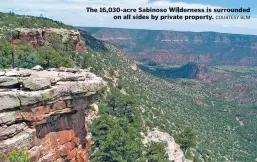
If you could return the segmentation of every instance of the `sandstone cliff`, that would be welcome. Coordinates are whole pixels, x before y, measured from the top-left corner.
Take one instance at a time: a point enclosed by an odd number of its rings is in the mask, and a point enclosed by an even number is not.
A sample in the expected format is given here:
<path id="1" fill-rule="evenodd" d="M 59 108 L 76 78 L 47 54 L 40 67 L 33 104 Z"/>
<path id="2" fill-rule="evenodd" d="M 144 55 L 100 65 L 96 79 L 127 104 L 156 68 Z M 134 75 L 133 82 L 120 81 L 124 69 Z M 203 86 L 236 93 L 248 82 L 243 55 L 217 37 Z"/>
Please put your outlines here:
<path id="1" fill-rule="evenodd" d="M 14 149 L 22 149 L 29 152 L 32 161 L 76 161 L 87 162 L 87 150 L 90 145 L 90 141 L 86 137 L 88 132 L 85 122 L 86 117 L 84 109 L 95 102 L 97 93 L 105 88 L 106 84 L 102 79 L 91 73 L 85 70 L 67 69 L 62 68 L 60 69 L 52 69 L 39 71 L 26 69 L 18 69 L 0 70 L 0 152 L 8 152 Z"/>
<path id="2" fill-rule="evenodd" d="M 44 29 L 38 28 L 34 28 L 30 29 L 26 28 L 16 28 L 12 33 L 11 42 L 14 44 L 20 44 L 33 45 L 35 48 L 39 46 L 51 46 L 55 45 L 57 41 L 60 41 L 60 43 L 66 43 L 70 42 L 75 50 L 76 50 L 76 53 L 85 51 L 87 50 L 84 43 L 81 39 L 80 34 L 78 31 L 74 30 L 61 29 L 53 28 L 42 28 Z"/>

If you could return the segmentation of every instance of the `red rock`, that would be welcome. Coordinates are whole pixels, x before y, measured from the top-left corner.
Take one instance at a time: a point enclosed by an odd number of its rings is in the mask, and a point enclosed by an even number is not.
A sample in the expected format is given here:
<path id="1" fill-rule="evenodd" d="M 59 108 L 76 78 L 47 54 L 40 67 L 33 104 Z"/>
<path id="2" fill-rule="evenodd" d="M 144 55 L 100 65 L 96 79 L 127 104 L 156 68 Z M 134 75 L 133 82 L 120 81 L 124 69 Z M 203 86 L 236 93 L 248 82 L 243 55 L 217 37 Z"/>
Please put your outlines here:
<path id="1" fill-rule="evenodd" d="M 74 159 L 70 160 L 70 162 L 76 162 L 76 161 L 75 157 Z"/>
<path id="2" fill-rule="evenodd" d="M 76 162 L 85 162 L 85 159 L 79 155 L 76 157 Z"/>
<path id="3" fill-rule="evenodd" d="M 66 103 L 63 101 L 57 101 L 53 106 L 53 110 L 60 110 L 66 108 Z"/>
<path id="4" fill-rule="evenodd" d="M 86 50 L 84 43 L 80 42 L 79 42 L 77 43 L 75 49 L 76 47 L 76 53 L 81 52 L 87 51 Z"/>
<path id="5" fill-rule="evenodd" d="M 24 120 L 33 121 L 39 121 L 44 119 L 43 115 L 48 114 L 50 111 L 50 106 L 39 106 L 39 107 L 31 109 L 30 111 L 21 112 L 17 113 L 17 116 L 21 116 L 20 115 L 22 116 Z"/>
<path id="6" fill-rule="evenodd" d="M 53 132 L 50 133 L 45 136 L 48 137 L 49 137 L 50 143 L 50 145 L 52 149 L 56 149 L 58 146 L 57 137 L 57 133 Z"/>
<path id="7" fill-rule="evenodd" d="M 77 155 L 78 150 L 79 149 L 75 148 L 70 152 L 69 153 L 65 159 L 66 160 L 70 160 L 76 157 Z"/>
<path id="8" fill-rule="evenodd" d="M 77 146 L 80 144 L 80 139 L 76 137 L 71 141 Z"/>
<path id="9" fill-rule="evenodd" d="M 17 119 L 22 119 L 22 115 L 21 112 L 17 111 L 15 114 Z"/>
<path id="10" fill-rule="evenodd" d="M 35 147 L 29 151 L 30 161 L 32 162 L 36 161 L 40 158 L 41 154 L 40 149 L 39 147 Z"/>
<path id="11" fill-rule="evenodd" d="M 34 109 L 32 109 L 33 115 L 35 116 L 39 116 L 47 114 L 50 112 L 50 106 L 40 106 Z"/>
<path id="12" fill-rule="evenodd" d="M 59 141 L 60 139 L 59 143 L 62 145 L 74 139 L 75 138 L 75 134 L 73 130 L 66 130 L 58 132 L 60 138 Z"/>
<path id="13" fill-rule="evenodd" d="M 14 44 L 20 44 L 31 45 L 35 48 L 37 48 L 39 46 L 52 46 L 52 44 L 53 38 L 52 40 L 53 35 L 58 38 L 60 38 L 68 36 L 69 40 L 71 40 L 71 41 L 75 48 L 76 53 L 81 52 L 87 51 L 85 45 L 84 46 L 84 42 L 81 41 L 80 34 L 78 31 L 71 30 L 71 31 L 63 29 L 58 30 L 54 29 L 27 29 L 23 28 L 25 29 L 17 29 L 17 34 L 15 35 L 11 38 L 11 42 Z M 66 32 L 66 36 L 62 34 Z"/>
<path id="14" fill-rule="evenodd" d="M 61 146 L 60 150 L 61 156 L 66 156 L 69 152 L 75 148 L 75 144 L 73 142 L 69 142 L 67 143 L 62 146 Z"/>
<path id="15" fill-rule="evenodd" d="M 47 160 L 50 161 L 55 161 L 60 157 L 60 153 L 58 152 L 53 153 Z"/>

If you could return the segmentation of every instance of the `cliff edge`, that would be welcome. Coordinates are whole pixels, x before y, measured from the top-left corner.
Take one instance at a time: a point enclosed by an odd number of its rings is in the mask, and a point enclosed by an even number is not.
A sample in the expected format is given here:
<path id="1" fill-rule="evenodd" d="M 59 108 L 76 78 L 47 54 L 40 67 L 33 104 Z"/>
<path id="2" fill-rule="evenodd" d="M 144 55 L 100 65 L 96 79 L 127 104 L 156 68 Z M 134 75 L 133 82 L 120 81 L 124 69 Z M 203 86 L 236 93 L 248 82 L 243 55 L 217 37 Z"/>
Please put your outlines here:
<path id="1" fill-rule="evenodd" d="M 86 140 L 87 132 L 85 108 L 94 103 L 96 99 L 97 93 L 106 87 L 106 83 L 99 77 L 85 70 L 70 69 L 66 68 L 44 70 L 36 69 L 38 70 L 20 69 L 14 69 L 0 70 L 0 152 L 6 153 L 14 149 L 22 149 L 28 152 L 32 161 L 87 161 L 87 150 L 91 142 Z"/>

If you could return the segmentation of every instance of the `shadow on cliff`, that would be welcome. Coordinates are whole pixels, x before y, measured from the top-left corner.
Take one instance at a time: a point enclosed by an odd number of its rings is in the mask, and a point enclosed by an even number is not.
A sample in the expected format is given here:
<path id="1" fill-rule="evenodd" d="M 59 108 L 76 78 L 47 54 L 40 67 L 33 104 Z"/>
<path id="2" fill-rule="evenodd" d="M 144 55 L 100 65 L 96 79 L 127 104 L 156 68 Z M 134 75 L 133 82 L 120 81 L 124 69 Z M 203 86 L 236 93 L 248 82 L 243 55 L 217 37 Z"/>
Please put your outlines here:
<path id="1" fill-rule="evenodd" d="M 154 65 L 153 63 L 145 65 L 146 64 L 139 64 L 138 67 L 143 71 L 151 74 L 158 77 L 165 78 L 184 78 L 195 79 L 200 72 L 200 68 L 199 67 L 196 63 L 190 62 L 180 67 L 175 67 L 171 68 L 160 66 L 157 64 L 155 63 Z"/>
<path id="2" fill-rule="evenodd" d="M 102 51 L 106 51 L 108 49 L 104 46 L 104 42 L 93 37 L 93 35 L 92 37 L 90 33 L 84 30 L 80 29 L 79 30 L 79 31 L 81 35 L 85 40 L 86 45 L 89 46 L 92 50 L 100 52 Z"/>

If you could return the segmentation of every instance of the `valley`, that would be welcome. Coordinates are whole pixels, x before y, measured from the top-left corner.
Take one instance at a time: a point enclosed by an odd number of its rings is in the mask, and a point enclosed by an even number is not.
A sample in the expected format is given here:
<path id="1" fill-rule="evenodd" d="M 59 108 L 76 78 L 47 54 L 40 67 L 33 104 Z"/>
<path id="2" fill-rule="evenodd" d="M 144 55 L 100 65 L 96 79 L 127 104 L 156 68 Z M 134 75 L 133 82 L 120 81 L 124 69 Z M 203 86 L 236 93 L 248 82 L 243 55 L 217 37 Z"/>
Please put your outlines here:
<path id="1" fill-rule="evenodd" d="M 137 64 L 140 75 L 135 74 L 138 72 L 130 72 L 122 83 L 130 88 L 126 89 L 126 93 L 133 93 L 138 92 L 137 96 L 140 97 L 141 109 L 145 120 L 150 127 L 157 127 L 175 136 L 185 127 L 190 126 L 196 130 L 197 134 L 197 147 L 185 153 L 188 159 L 211 161 L 253 161 L 256 157 L 256 142 L 257 133 L 255 128 L 257 123 L 256 108 L 257 89 L 256 84 L 257 78 L 255 65 L 256 53 L 256 36 L 241 36 L 239 41 L 239 35 L 231 35 L 216 33 L 189 33 L 162 31 L 153 31 L 135 30 L 115 29 L 87 28 L 95 37 L 110 42 L 116 46 L 122 48 L 125 52 L 120 51 L 122 57 L 126 54 L 138 61 L 130 64 Z M 198 70 L 193 80 L 189 75 L 183 78 L 183 71 L 177 71 L 190 62 L 195 62 Z M 122 40 L 116 40 L 115 36 L 125 38 Z M 239 43 L 240 41 L 245 42 L 242 46 Z M 173 54 L 180 50 L 181 54 Z M 115 56 L 111 55 L 112 56 L 105 56 L 111 58 Z M 191 152 L 195 155 L 193 159 Z M 240 50 L 245 54 L 240 54 Z"/>
<path id="2" fill-rule="evenodd" d="M 160 64 L 183 65 L 189 62 L 193 62 L 201 64 L 212 65 L 226 65 L 249 66 L 253 66 L 257 65 L 257 36 L 251 35 L 230 34 L 210 32 L 190 32 L 172 31 L 150 30 L 123 29 L 101 28 L 84 28 L 96 38 L 112 43 L 124 50 L 126 54 L 140 62 L 148 61 L 152 61 Z M 125 38 L 123 40 L 117 39 L 121 37 Z"/>

